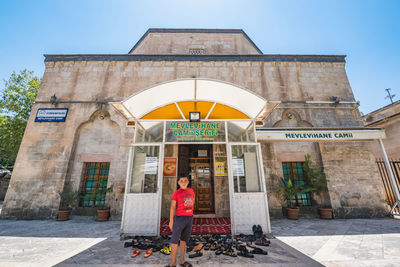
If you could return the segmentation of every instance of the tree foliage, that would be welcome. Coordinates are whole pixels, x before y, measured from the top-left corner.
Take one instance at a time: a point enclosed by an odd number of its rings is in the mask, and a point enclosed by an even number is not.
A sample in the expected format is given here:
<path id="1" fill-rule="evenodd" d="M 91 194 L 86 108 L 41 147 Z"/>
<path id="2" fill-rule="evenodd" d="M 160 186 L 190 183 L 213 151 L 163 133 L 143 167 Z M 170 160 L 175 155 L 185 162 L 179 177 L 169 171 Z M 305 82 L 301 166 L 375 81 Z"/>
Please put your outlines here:
<path id="1" fill-rule="evenodd" d="M 37 77 L 33 75 L 33 72 L 25 69 L 17 73 L 13 72 L 8 80 L 5 80 L 4 88 L 0 91 L 0 165 L 6 168 L 11 168 L 14 164 L 30 114 L 41 80 Z"/>

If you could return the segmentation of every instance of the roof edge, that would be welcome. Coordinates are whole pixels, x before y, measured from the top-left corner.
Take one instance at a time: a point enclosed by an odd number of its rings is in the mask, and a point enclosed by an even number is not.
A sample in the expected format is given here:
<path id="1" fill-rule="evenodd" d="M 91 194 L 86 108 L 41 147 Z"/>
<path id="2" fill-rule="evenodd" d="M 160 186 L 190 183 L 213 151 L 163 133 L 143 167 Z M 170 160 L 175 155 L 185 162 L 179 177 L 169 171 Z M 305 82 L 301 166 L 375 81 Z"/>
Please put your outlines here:
<path id="1" fill-rule="evenodd" d="M 54 55 L 44 54 L 45 58 L 45 62 L 66 61 L 239 61 L 270 62 L 343 62 L 344 64 L 346 55 L 279 55 L 281 54 L 273 55 L 196 55 L 150 55 L 128 54 L 66 54 Z"/>
<path id="2" fill-rule="evenodd" d="M 222 34 L 231 33 L 241 33 L 260 54 L 264 54 L 263 53 L 255 44 L 245 32 L 241 29 L 217 29 L 189 28 L 184 29 L 176 28 L 149 28 L 128 53 L 129 54 L 137 48 L 140 44 L 147 36 L 150 33 L 224 33 Z"/>
<path id="3" fill-rule="evenodd" d="M 400 103 L 400 100 L 398 100 L 394 102 L 382 107 L 368 113 L 362 116 L 363 118 L 371 115 L 375 113 L 377 113 L 381 111 L 385 110 L 391 107 L 392 106 L 396 105 Z"/>

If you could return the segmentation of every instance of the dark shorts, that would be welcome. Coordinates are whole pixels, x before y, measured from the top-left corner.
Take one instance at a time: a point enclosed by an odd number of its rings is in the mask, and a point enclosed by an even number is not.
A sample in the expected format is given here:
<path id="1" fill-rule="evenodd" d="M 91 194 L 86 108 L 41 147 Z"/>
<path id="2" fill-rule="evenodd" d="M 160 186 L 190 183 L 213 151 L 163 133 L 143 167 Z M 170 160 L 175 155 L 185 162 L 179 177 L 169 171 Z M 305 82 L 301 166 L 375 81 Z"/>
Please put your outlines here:
<path id="1" fill-rule="evenodd" d="M 192 227 L 193 217 L 194 216 L 175 216 L 172 233 L 171 242 L 173 244 L 178 244 L 179 239 L 183 241 L 188 242 L 190 237 Z"/>

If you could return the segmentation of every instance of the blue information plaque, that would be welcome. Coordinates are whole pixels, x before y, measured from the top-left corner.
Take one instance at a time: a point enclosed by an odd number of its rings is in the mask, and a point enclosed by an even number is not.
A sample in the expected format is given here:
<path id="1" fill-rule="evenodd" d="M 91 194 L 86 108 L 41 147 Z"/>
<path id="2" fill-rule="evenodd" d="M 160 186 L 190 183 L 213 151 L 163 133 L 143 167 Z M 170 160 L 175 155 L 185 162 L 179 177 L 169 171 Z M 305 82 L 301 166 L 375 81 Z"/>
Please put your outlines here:
<path id="1" fill-rule="evenodd" d="M 35 117 L 35 122 L 65 122 L 68 111 L 68 108 L 39 108 L 37 112 L 36 119 Z"/>

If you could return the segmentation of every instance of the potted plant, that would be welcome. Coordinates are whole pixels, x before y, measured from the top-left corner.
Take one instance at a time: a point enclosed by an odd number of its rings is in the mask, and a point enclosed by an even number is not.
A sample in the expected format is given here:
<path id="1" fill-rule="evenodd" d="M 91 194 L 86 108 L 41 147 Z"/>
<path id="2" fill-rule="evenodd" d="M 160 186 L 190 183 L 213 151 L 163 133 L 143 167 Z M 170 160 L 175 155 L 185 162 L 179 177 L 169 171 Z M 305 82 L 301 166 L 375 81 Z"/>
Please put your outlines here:
<path id="1" fill-rule="evenodd" d="M 309 189 L 302 189 L 300 185 L 295 184 L 289 176 L 289 178 L 287 182 L 286 183 L 284 178 L 280 177 L 281 183 L 281 188 L 280 188 L 276 191 L 281 195 L 284 200 L 289 202 L 288 208 L 287 206 L 286 208 L 288 220 L 289 219 L 297 220 L 298 218 L 299 212 L 299 208 L 298 207 L 294 205 L 294 201 L 293 201 L 298 193 L 306 192 Z"/>
<path id="2" fill-rule="evenodd" d="M 305 161 L 303 165 L 304 170 L 305 174 L 305 178 L 307 183 L 310 187 L 312 193 L 317 194 L 320 198 L 322 193 L 327 193 L 327 183 L 328 181 L 325 174 L 321 171 L 319 167 L 311 161 L 311 157 L 308 153 L 305 157 Z M 321 218 L 326 219 L 333 219 L 333 210 L 330 204 L 324 203 L 319 209 L 319 213 Z M 321 198 L 322 202 L 325 198 Z"/>
<path id="3" fill-rule="evenodd" d="M 96 201 L 95 199 L 96 202 L 99 201 L 99 205 L 96 205 L 97 209 L 97 221 L 103 222 L 104 221 L 108 221 L 108 220 L 110 216 L 110 207 L 107 200 L 107 193 L 112 193 L 113 191 L 113 185 L 111 185 L 111 186 L 105 189 L 95 189 Z M 104 201 L 100 201 L 97 199 L 99 195 L 103 195 L 101 194 L 105 194 L 106 200 Z"/>
<path id="4" fill-rule="evenodd" d="M 58 192 L 58 193 L 60 197 L 60 204 L 58 214 L 57 221 L 63 221 L 68 220 L 73 206 L 78 200 L 79 198 L 79 192 L 77 191 L 70 191 L 69 189 L 65 189 L 61 192 Z"/>

